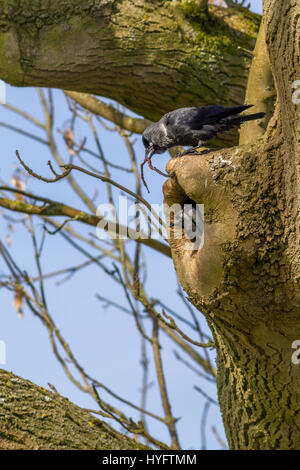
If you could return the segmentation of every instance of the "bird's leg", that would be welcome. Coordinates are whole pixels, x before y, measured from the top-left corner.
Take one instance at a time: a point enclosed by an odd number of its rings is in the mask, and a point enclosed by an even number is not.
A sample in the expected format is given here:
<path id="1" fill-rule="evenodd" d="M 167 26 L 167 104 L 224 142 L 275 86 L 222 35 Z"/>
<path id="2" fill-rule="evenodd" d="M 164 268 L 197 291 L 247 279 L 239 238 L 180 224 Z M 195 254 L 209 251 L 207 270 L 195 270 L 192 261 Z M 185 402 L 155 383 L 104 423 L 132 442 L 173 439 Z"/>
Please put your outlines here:
<path id="1" fill-rule="evenodd" d="M 177 154 L 175 157 L 175 158 L 180 157 L 185 155 L 194 153 L 197 148 L 200 148 L 198 147 L 191 147 L 191 148 L 182 152 Z"/>
<path id="2" fill-rule="evenodd" d="M 196 149 L 197 150 L 202 147 L 204 146 L 202 145 L 195 147 L 191 147 L 191 148 L 176 155 L 175 158 L 190 154 L 192 154 L 196 153 Z M 207 148 L 201 151 L 202 152 L 197 152 L 197 153 L 198 155 L 205 154 L 209 153 L 215 150 L 218 150 L 215 148 Z"/>
<path id="3" fill-rule="evenodd" d="M 192 147 L 187 150 L 180 153 L 181 154 L 176 155 L 176 157 L 179 157 L 184 155 L 196 153 L 194 152 L 199 148 L 203 147 L 205 143 L 206 142 L 200 141 L 199 141 L 197 146 Z"/>
<path id="4" fill-rule="evenodd" d="M 196 150 L 203 147 L 205 143 L 206 142 L 200 141 L 199 141 L 197 146 L 189 148 L 189 149 L 180 153 L 176 155 L 176 158 L 179 157 L 189 154 L 191 154 L 196 153 Z M 211 151 L 218 150 L 215 148 L 206 148 L 200 152 L 197 152 L 199 155 L 204 154 L 210 153 Z"/>
<path id="5" fill-rule="evenodd" d="M 200 152 L 198 153 L 201 154 L 207 154 L 214 151 L 221 149 L 223 148 L 220 147 L 217 147 L 213 148 L 207 148 Z"/>
<path id="6" fill-rule="evenodd" d="M 206 148 L 200 152 L 198 153 L 201 154 L 207 154 L 211 152 L 222 148 L 220 147 L 217 147 L 213 148 Z M 197 147 L 194 147 L 194 149 L 197 149 L 203 147 L 205 143 L 204 141 L 199 141 Z"/>

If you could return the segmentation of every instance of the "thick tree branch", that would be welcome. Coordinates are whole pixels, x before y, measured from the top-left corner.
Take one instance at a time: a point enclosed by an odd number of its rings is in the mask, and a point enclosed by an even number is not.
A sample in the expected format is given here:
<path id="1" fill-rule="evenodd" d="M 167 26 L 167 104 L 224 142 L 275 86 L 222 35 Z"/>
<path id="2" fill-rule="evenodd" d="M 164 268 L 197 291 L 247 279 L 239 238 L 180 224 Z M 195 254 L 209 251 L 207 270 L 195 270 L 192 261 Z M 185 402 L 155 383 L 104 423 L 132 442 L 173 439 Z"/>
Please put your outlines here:
<path id="1" fill-rule="evenodd" d="M 70 449 L 83 450 L 130 450 L 146 449 L 146 447 L 131 439 L 119 433 L 105 423 L 96 418 L 91 414 L 75 405 L 65 398 L 44 388 L 39 387 L 33 383 L 4 370 L 0 370 L 0 423 L 1 431 L 0 450 L 17 450 L 21 449 L 32 450 L 66 450 Z"/>
<path id="2" fill-rule="evenodd" d="M 35 199 L 45 202 L 42 206 L 33 205 L 26 202 L 12 200 L 5 198 L 0 198 L 0 206 L 9 210 L 21 213 L 36 215 L 43 217 L 63 216 L 91 226 L 97 227 L 98 224 L 103 218 L 92 215 L 58 202 L 36 197 Z M 170 256 L 170 250 L 168 246 L 155 239 L 145 239 L 139 236 L 135 241 L 143 244 L 167 256 Z M 126 227 L 116 224 L 116 233 L 125 233 Z M 26 196 L 31 197 L 33 196 L 23 191 L 16 191 L 15 188 L 10 188 L 11 191 L 21 193 Z M 9 189 L 5 187 L 4 189 Z"/>
<path id="3" fill-rule="evenodd" d="M 146 127 L 150 125 L 153 122 L 145 119 L 134 118 L 123 113 L 111 105 L 108 105 L 99 99 L 89 94 L 85 93 L 74 92 L 70 91 L 64 90 L 65 94 L 74 100 L 80 105 L 89 111 L 94 114 L 99 115 L 108 120 L 112 122 L 121 128 L 129 131 L 133 133 L 142 134 Z"/>
<path id="4" fill-rule="evenodd" d="M 90 1 L 68 0 L 62 3 L 50 0 L 46 7 L 37 0 L 0 0 L 1 25 L 0 30 L 0 77 L 9 83 L 20 86 L 44 86 L 96 94 L 109 97 L 151 120 L 155 120 L 174 107 L 211 104 L 216 102 L 224 104 L 243 103 L 249 63 L 249 58 L 238 51 L 237 46 L 253 49 L 259 19 L 257 15 L 235 9 L 225 9 L 210 5 L 210 14 L 206 16 L 200 6 L 191 2 L 163 2 L 127 0 L 116 4 L 113 0 Z M 27 12 L 25 21 L 23 11 Z"/>

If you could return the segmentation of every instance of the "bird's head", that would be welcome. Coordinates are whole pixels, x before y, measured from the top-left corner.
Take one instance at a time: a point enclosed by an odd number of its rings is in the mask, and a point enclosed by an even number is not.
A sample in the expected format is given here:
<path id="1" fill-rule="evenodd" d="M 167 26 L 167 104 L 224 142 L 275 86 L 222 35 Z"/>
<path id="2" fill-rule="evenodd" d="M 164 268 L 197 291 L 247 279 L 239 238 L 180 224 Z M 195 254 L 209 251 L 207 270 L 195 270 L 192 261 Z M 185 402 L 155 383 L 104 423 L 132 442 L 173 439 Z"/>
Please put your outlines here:
<path id="1" fill-rule="evenodd" d="M 142 137 L 143 144 L 147 153 L 148 150 L 148 154 L 152 148 L 153 150 L 153 144 L 150 142 L 149 141 L 145 136 L 144 134 Z"/>
<path id="2" fill-rule="evenodd" d="M 155 123 L 146 128 L 143 134 L 142 139 L 146 151 L 146 155 L 149 155 L 150 151 L 153 154 L 158 154 L 163 153 L 166 149 L 162 144 L 161 133 L 159 128 L 156 123 Z"/>
<path id="3" fill-rule="evenodd" d="M 154 154 L 158 154 L 162 153 L 167 149 L 163 142 L 162 137 L 162 133 L 158 123 L 155 123 L 146 128 L 143 133 L 142 138 L 143 144 L 145 148 L 145 158 L 141 165 L 141 177 L 144 184 L 149 193 L 148 187 L 144 178 L 143 168 L 147 161 L 150 168 L 165 176 L 169 176 L 163 173 L 151 164 L 151 159 Z"/>

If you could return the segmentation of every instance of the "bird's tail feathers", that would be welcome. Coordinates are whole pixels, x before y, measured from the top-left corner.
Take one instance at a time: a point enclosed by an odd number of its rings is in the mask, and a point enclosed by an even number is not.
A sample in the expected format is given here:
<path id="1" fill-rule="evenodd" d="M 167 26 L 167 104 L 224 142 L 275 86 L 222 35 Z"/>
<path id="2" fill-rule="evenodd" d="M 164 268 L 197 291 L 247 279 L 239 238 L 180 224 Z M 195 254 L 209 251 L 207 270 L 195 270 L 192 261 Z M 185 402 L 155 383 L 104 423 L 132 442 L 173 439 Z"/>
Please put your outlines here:
<path id="1" fill-rule="evenodd" d="M 258 113 L 251 114 L 240 116 L 239 117 L 241 118 L 242 122 L 258 119 L 262 118 L 266 115 L 265 114 L 264 112 L 260 112 Z"/>
<path id="2" fill-rule="evenodd" d="M 252 114 L 244 115 L 235 115 L 224 118 L 222 120 L 215 124 L 215 127 L 213 128 L 214 134 L 209 138 L 211 138 L 217 133 L 226 131 L 231 129 L 237 126 L 239 126 L 244 122 L 252 120 L 259 119 L 265 116 L 265 112 L 261 112 Z"/>
<path id="3" fill-rule="evenodd" d="M 236 106 L 224 108 L 226 110 L 226 114 L 229 118 L 229 116 L 233 116 L 241 113 L 250 108 L 254 106 L 255 105 L 238 105 Z"/>

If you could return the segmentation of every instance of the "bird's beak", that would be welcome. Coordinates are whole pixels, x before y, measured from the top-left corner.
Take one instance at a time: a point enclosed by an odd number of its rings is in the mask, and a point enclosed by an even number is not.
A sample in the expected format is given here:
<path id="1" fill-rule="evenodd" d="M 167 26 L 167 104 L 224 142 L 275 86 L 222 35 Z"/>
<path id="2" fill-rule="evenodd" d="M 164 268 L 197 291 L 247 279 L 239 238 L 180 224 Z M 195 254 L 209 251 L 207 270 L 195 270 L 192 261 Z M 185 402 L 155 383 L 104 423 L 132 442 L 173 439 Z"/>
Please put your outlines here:
<path id="1" fill-rule="evenodd" d="M 154 150 L 153 147 L 153 146 L 151 143 L 147 149 L 146 148 L 145 155 L 145 159 L 147 159 L 149 154 Z"/>
<path id="2" fill-rule="evenodd" d="M 147 147 L 147 149 L 145 151 L 145 160 L 146 160 L 151 150 L 151 146 Z"/>

